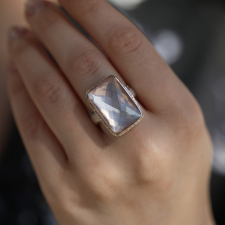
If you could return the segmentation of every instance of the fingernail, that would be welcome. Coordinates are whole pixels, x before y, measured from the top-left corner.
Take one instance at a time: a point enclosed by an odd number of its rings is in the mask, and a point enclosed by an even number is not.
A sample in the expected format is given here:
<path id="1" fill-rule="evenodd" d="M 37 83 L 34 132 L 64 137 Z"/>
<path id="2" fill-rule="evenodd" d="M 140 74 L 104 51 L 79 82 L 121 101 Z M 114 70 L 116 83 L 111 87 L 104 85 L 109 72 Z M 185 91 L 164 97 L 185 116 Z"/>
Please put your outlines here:
<path id="1" fill-rule="evenodd" d="M 15 26 L 13 27 L 11 27 L 8 32 L 8 38 L 10 42 L 13 42 L 18 39 L 25 33 L 25 29 L 23 27 Z"/>
<path id="2" fill-rule="evenodd" d="M 11 60 L 10 59 L 8 65 L 9 63 L 9 70 L 12 71 L 10 72 L 14 74 L 17 73 L 17 69 L 13 61 Z"/>
<path id="3" fill-rule="evenodd" d="M 25 5 L 26 11 L 28 16 L 31 16 L 42 10 L 46 5 L 46 4 L 47 3 L 42 0 L 28 0 Z"/>

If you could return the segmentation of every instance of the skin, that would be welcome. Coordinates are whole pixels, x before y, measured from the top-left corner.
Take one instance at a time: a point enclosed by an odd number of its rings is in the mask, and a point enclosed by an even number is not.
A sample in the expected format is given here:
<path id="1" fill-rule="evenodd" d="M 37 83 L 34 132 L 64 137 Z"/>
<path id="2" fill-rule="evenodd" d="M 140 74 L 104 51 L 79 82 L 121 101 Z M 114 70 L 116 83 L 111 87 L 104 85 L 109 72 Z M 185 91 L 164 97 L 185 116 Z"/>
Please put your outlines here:
<path id="1" fill-rule="evenodd" d="M 7 94 L 6 77 L 7 70 L 6 69 L 8 65 L 8 55 L 6 42 L 7 36 L 7 32 L 10 27 L 18 23 L 27 27 L 27 23 L 24 17 L 24 6 L 25 0 L 1 0 L 0 3 L 0 50 L 1 48 L 0 55 L 0 106 L 2 106 L 0 112 L 0 158 L 9 138 L 13 128 L 13 122 L 8 96 Z M 54 2 L 56 0 L 51 0 Z"/>
<path id="2" fill-rule="evenodd" d="M 6 143 L 8 141 L 8 137 L 11 131 L 12 127 L 12 117 L 7 94 L 6 79 L 6 66 L 8 62 L 7 57 L 8 57 L 7 50 L 6 40 L 7 38 L 6 34 L 9 27 L 16 23 L 25 24 L 25 20 L 22 13 L 23 11 L 23 0 L 14 1 L 10 0 L 2 0 L 0 3 L 0 50 L 1 48 L 0 55 L 0 105 L 2 106 L 0 112 L 0 157 L 2 153 Z"/>
<path id="3" fill-rule="evenodd" d="M 200 107 L 190 92 L 167 65 L 140 31 L 125 17 L 103 0 L 60 0 L 59 2 L 75 20 L 79 22 L 105 52 L 108 58 L 91 42 L 80 33 L 66 18 L 55 5 L 48 3 L 42 4 L 41 9 L 36 10 L 29 4 L 26 10 L 26 18 L 32 30 L 13 28 L 9 33 L 8 50 L 14 65 L 10 67 L 7 80 L 10 99 L 14 115 L 23 140 L 36 172 L 43 192 L 59 224 L 66 225 L 76 224 L 81 225 L 138 225 L 214 225 L 208 193 L 212 151 L 211 142 Z M 114 75 L 134 89 L 144 113 L 144 118 L 140 123 L 122 137 L 117 138 L 111 135 L 105 127 L 94 125 L 87 112 L 89 108 L 85 95 L 86 91 L 103 78 L 110 75 Z M 59 67 L 54 64 L 41 47 L 40 42 L 46 47 L 56 61 Z"/>

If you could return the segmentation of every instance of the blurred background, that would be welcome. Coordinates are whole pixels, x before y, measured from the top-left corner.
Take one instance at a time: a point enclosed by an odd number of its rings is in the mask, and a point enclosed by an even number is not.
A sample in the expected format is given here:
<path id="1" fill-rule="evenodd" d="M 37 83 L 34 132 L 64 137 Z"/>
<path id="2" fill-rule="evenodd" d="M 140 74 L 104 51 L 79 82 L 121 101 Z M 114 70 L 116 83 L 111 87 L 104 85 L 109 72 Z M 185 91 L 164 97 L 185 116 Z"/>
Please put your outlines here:
<path id="1" fill-rule="evenodd" d="M 211 195 L 213 210 L 217 225 L 225 225 L 225 1 L 217 0 L 108 0 L 119 10 L 132 20 L 154 45 L 157 50 L 191 91 L 197 99 L 201 106 L 206 120 L 207 125 L 212 137 L 214 150 L 212 162 Z M 0 7 L 0 125 L 0 225 L 55 225 L 56 223 L 40 191 L 34 172 L 15 126 L 12 119 L 7 98 L 4 78 L 5 72 L 4 66 L 6 57 L 5 48 L 5 32 L 8 26 L 12 24 L 25 23 L 22 17 L 23 9 L 23 0 L 1 0 Z"/>

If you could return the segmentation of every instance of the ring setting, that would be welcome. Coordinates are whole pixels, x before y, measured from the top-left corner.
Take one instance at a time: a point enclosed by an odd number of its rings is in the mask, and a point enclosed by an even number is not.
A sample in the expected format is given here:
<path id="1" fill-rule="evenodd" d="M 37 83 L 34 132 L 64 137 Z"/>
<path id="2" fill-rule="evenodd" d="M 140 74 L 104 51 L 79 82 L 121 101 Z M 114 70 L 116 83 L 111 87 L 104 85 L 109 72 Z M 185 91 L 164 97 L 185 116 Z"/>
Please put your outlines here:
<path id="1" fill-rule="evenodd" d="M 128 87 L 126 87 L 113 75 L 109 75 L 111 76 L 107 77 L 99 82 L 86 93 L 86 96 L 89 103 L 94 112 L 91 116 L 92 119 L 96 124 L 101 121 L 105 126 L 113 135 L 118 137 L 121 136 L 127 132 L 140 122 L 144 116 L 141 108 L 131 92 Z"/>

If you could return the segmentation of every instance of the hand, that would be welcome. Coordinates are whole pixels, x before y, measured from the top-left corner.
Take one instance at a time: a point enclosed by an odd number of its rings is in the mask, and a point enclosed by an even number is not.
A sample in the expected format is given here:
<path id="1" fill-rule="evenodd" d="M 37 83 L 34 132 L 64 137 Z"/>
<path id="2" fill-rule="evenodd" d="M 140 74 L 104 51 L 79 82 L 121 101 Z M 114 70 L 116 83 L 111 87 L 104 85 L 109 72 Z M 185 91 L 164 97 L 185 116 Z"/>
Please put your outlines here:
<path id="1" fill-rule="evenodd" d="M 104 0 L 59 0 L 62 6 L 90 35 L 107 54 L 108 58 L 89 40 L 78 31 L 53 3 L 38 1 L 27 4 L 26 17 L 33 31 L 20 28 L 12 29 L 9 36 L 9 53 L 14 64 L 9 72 L 8 81 L 9 94 L 14 115 L 25 145 L 35 169 L 43 192 L 59 224 L 66 225 L 185 225 L 213 225 L 208 193 L 211 155 L 211 141 L 199 106 L 191 94 L 162 59 L 141 32 L 126 18 Z M 90 110 L 85 94 L 95 83 L 112 74 L 133 88 L 144 112 L 144 119 L 126 134 L 118 138 L 112 136 L 104 126 L 98 127 L 91 120 L 86 109 Z M 57 63 L 59 67 L 54 64 L 41 46 L 40 42 L 46 47 Z"/>

